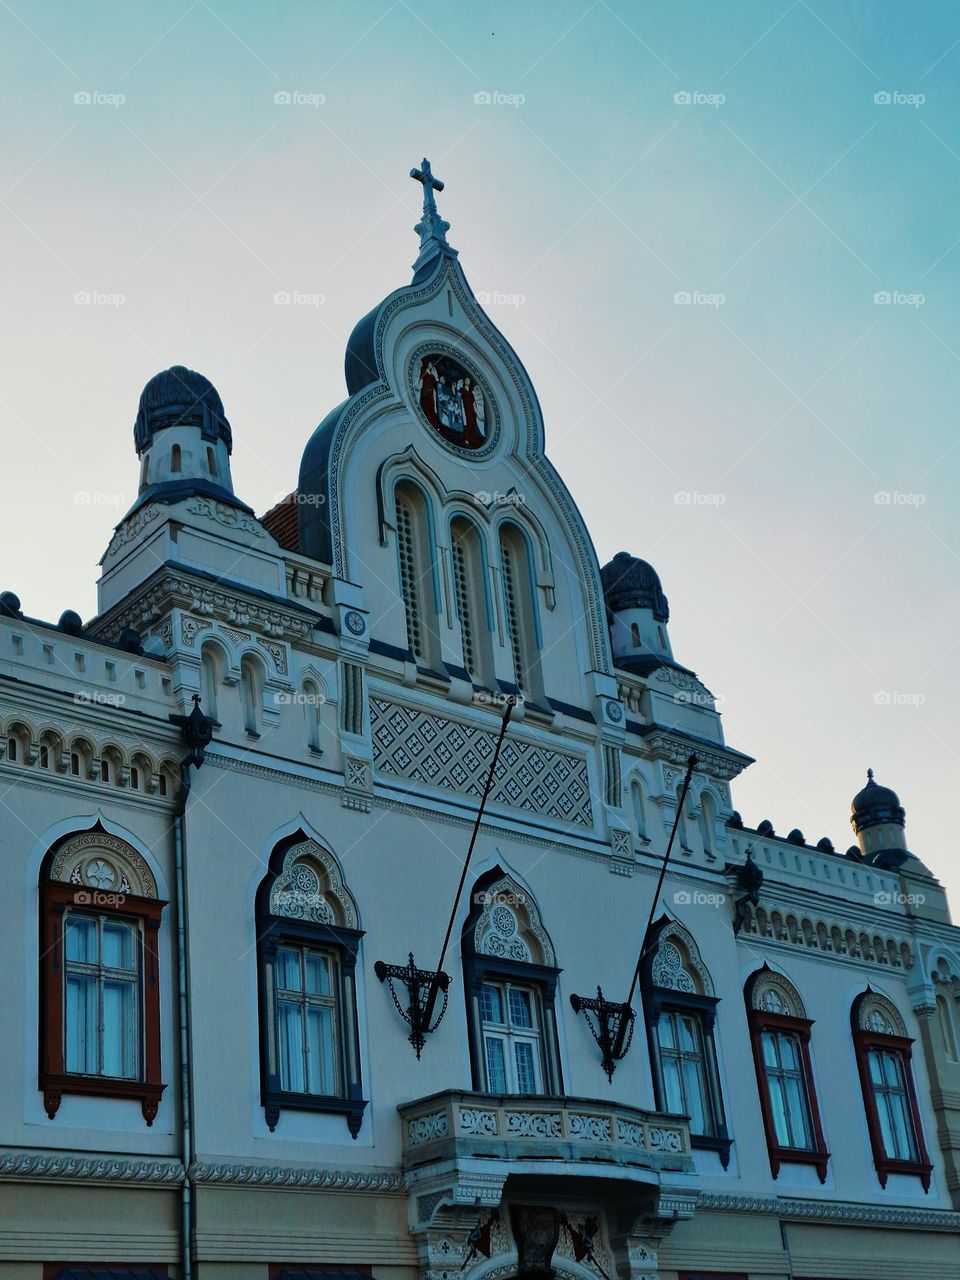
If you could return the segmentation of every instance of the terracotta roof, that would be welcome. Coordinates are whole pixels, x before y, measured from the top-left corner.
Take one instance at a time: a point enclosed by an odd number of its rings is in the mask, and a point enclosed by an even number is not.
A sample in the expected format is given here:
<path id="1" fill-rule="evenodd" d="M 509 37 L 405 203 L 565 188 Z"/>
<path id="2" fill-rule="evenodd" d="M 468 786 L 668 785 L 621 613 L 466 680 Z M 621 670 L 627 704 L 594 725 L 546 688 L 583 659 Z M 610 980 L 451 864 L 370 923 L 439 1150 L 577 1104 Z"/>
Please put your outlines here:
<path id="1" fill-rule="evenodd" d="M 260 522 L 285 550 L 300 551 L 298 517 L 298 495 L 296 491 L 289 494 L 260 518 Z"/>

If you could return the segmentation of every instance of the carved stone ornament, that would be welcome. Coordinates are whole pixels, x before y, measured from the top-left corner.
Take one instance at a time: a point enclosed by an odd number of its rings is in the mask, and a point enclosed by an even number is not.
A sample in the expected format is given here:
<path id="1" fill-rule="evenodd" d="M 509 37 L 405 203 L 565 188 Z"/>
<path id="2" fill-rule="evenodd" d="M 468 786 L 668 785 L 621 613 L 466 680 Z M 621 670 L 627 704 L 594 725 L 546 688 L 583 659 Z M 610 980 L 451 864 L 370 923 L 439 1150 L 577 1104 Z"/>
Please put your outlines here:
<path id="1" fill-rule="evenodd" d="M 804 1019 L 806 1015 L 803 1003 L 798 991 L 786 977 L 770 969 L 761 972 L 752 985 L 750 996 L 751 1006 L 754 1010 L 785 1016 Z"/>
<path id="2" fill-rule="evenodd" d="M 157 898 L 157 886 L 153 875 L 143 857 L 125 841 L 102 831 L 89 831 L 73 837 L 58 849 L 50 868 L 50 879 L 88 888 L 95 892 L 110 894 L 130 894 L 145 898 Z"/>
<path id="3" fill-rule="evenodd" d="M 275 916 L 341 925 L 353 929 L 357 928 L 357 910 L 353 899 L 343 882 L 341 870 L 334 856 L 315 841 L 308 840 L 289 848 L 270 891 L 270 913 Z"/>
<path id="4" fill-rule="evenodd" d="M 895 1005 L 887 998 L 869 989 L 860 1001 L 857 1012 L 858 1029 L 876 1034 L 906 1038 L 907 1034 L 904 1022 Z"/>
<path id="5" fill-rule="evenodd" d="M 474 946 L 477 953 L 525 963 L 538 963 L 552 968 L 556 964 L 553 945 L 542 924 L 538 908 L 529 895 L 510 877 L 505 875 L 483 890 L 483 907 L 474 930 Z"/>
<path id="6" fill-rule="evenodd" d="M 252 516 L 228 504 L 216 501 L 207 497 L 195 496 L 186 503 L 186 510 L 192 514 L 207 518 L 224 527 L 237 529 L 261 539 L 266 537 L 266 532 L 260 523 Z"/>

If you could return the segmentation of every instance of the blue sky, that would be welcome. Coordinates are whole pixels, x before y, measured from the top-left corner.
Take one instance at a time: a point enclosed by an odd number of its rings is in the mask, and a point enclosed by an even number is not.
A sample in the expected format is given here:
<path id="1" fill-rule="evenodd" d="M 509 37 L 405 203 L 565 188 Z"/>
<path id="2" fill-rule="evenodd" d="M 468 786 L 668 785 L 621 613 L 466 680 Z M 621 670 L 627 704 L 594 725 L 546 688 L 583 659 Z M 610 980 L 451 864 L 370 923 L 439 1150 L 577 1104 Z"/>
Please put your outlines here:
<path id="1" fill-rule="evenodd" d="M 743 818 L 849 845 L 848 806 L 869 765 L 902 795 L 911 845 L 960 895 L 957 828 L 943 817 L 958 765 L 955 663 L 960 655 L 957 522 L 960 208 L 960 8 L 944 3 L 679 2 L 450 5 L 431 3 L 75 3 L 0 3 L 0 99 L 6 122 L 0 172 L 4 297 L 0 313 L 0 421 L 5 439 L 7 540 L 1 586 L 17 589 L 29 614 L 56 618 L 65 607 L 94 612 L 96 563 L 137 482 L 131 429 L 141 385 L 158 369 L 182 361 L 214 379 L 235 430 L 235 487 L 260 512 L 292 487 L 310 430 L 343 395 L 343 345 L 356 318 L 409 275 L 420 191 L 406 173 L 426 152 L 448 187 L 439 200 L 473 289 L 505 298 L 488 309 L 523 357 L 542 398 L 549 451 L 581 507 L 603 560 L 623 547 L 655 563 L 671 602 L 674 650 L 721 698 L 728 741 L 759 758 L 734 790 Z M 276 307 L 277 291 L 323 295 L 321 305 Z"/>

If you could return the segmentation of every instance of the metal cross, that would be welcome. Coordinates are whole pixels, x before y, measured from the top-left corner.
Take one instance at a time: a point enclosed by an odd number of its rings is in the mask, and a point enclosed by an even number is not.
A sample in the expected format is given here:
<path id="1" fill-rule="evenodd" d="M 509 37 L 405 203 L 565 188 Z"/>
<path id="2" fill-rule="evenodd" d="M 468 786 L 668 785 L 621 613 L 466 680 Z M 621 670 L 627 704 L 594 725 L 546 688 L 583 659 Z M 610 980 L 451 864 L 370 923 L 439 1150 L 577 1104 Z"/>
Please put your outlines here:
<path id="1" fill-rule="evenodd" d="M 411 169 L 409 176 L 423 184 L 425 204 L 434 204 L 433 191 L 442 191 L 445 185 L 443 181 L 435 178 L 432 174 L 431 166 L 428 158 L 423 158 L 421 167 Z"/>

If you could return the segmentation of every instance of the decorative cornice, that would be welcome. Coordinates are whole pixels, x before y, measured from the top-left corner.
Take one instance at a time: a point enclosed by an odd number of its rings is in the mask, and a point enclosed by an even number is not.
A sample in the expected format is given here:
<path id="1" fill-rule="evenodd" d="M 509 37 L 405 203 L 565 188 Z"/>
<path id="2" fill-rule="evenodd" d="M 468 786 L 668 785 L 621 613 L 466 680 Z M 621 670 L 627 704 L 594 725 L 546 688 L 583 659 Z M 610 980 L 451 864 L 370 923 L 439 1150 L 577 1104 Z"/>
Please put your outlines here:
<path id="1" fill-rule="evenodd" d="M 930 1210 L 901 1207 L 883 1207 L 832 1201 L 813 1201 L 772 1197 L 756 1197 L 705 1193 L 701 1193 L 697 1205 L 699 1211 L 718 1212 L 770 1214 L 789 1219 L 812 1219 L 842 1223 L 873 1224 L 883 1226 L 907 1226 L 933 1230 L 960 1231 L 960 1213 L 940 1210 Z"/>
<path id="2" fill-rule="evenodd" d="M 642 741 L 652 757 L 677 765 L 685 765 L 692 749 L 697 753 L 697 772 L 727 782 L 738 776 L 746 767 L 754 762 L 753 758 L 745 754 L 719 744 L 707 746 L 699 740 L 659 726 L 652 726 L 642 734 Z"/>
<path id="3" fill-rule="evenodd" d="M 66 1152 L 54 1155 L 47 1152 L 18 1151 L 0 1155 L 0 1179 L 12 1181 L 31 1181 L 36 1180 L 81 1182 L 132 1183 L 143 1185 L 176 1186 L 183 1182 L 184 1172 L 182 1164 L 176 1160 L 149 1160 L 112 1156 L 108 1154 L 96 1156 Z"/>
<path id="4" fill-rule="evenodd" d="M 304 1167 L 196 1162 L 189 1168 L 190 1181 L 197 1183 L 322 1189 L 382 1193 L 402 1193 L 404 1189 L 403 1175 L 397 1171 L 375 1169 L 341 1170 L 312 1167 Z"/>

